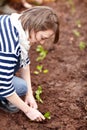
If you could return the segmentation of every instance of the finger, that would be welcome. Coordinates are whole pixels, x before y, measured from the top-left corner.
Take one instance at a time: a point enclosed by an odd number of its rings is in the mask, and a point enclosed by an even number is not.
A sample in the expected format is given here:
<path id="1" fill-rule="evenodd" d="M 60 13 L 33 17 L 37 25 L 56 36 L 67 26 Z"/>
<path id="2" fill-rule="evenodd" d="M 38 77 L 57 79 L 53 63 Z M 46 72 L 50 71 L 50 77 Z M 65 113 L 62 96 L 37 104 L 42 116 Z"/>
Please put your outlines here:
<path id="1" fill-rule="evenodd" d="M 42 119 L 43 118 L 39 117 L 35 120 L 38 122 L 42 121 Z"/>
<path id="2" fill-rule="evenodd" d="M 40 121 L 39 117 L 35 120 L 38 122 Z"/>
<path id="3" fill-rule="evenodd" d="M 42 116 L 41 116 L 37 118 L 38 121 L 42 121 L 46 119 Z"/>
<path id="4" fill-rule="evenodd" d="M 44 120 L 45 120 L 45 118 L 41 113 L 41 119 Z"/>

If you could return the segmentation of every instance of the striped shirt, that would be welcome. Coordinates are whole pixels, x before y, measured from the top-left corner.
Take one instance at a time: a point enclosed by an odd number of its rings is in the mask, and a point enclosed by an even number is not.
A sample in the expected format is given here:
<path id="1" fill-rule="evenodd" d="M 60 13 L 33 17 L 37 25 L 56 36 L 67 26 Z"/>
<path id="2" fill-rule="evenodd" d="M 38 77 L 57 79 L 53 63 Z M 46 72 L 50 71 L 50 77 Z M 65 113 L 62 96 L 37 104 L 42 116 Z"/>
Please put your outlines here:
<path id="1" fill-rule="evenodd" d="M 12 95 L 15 91 L 15 89 L 12 83 L 13 75 L 14 77 L 14 72 L 18 63 L 21 60 L 19 60 L 21 53 L 21 51 L 19 39 L 19 33 L 17 29 L 11 22 L 10 15 L 1 15 L 0 18 L 0 96 L 2 97 L 6 97 Z M 27 65 L 29 63 L 29 59 L 27 57 L 26 62 Z"/>

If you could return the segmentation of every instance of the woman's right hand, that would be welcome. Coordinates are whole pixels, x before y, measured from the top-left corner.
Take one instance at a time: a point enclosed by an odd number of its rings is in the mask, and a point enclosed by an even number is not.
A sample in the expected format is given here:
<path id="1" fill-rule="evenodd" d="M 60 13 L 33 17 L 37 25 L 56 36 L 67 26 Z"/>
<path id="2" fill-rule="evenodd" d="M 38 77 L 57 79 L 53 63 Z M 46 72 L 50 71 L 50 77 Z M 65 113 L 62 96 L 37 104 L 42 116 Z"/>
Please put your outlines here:
<path id="1" fill-rule="evenodd" d="M 40 121 L 45 120 L 45 117 L 41 114 L 42 113 L 37 110 L 37 109 L 30 107 L 29 108 L 29 112 L 25 113 L 25 114 L 30 120 L 35 121 L 33 120 Z"/>

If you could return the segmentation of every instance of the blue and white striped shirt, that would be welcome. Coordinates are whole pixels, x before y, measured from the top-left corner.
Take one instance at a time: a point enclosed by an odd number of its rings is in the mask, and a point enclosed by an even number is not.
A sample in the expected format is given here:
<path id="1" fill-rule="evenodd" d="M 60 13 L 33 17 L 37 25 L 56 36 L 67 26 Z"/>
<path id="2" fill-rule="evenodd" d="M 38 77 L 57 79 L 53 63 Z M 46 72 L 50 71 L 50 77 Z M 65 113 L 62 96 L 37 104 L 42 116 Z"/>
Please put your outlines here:
<path id="1" fill-rule="evenodd" d="M 2 97 L 6 97 L 12 95 L 15 91 L 15 89 L 12 83 L 12 81 L 14 74 L 15 68 L 19 61 L 18 59 L 19 59 L 21 52 L 19 40 L 19 33 L 17 29 L 11 22 L 10 15 L 1 15 L 0 18 L 0 96 Z M 29 59 L 27 57 L 26 62 L 27 63 L 29 63 Z"/>

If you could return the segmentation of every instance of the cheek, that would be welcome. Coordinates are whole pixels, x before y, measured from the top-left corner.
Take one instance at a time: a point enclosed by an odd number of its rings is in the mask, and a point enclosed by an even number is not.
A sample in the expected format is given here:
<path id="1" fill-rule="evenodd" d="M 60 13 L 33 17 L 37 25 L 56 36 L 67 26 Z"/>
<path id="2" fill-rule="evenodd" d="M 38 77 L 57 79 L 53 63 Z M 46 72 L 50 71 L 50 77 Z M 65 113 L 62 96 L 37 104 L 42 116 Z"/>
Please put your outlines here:
<path id="1" fill-rule="evenodd" d="M 42 46 L 45 42 L 45 40 L 40 40 L 40 44 L 42 44 Z"/>
<path id="2" fill-rule="evenodd" d="M 36 35 L 36 40 L 39 41 L 41 40 L 41 36 L 38 32 Z"/>

